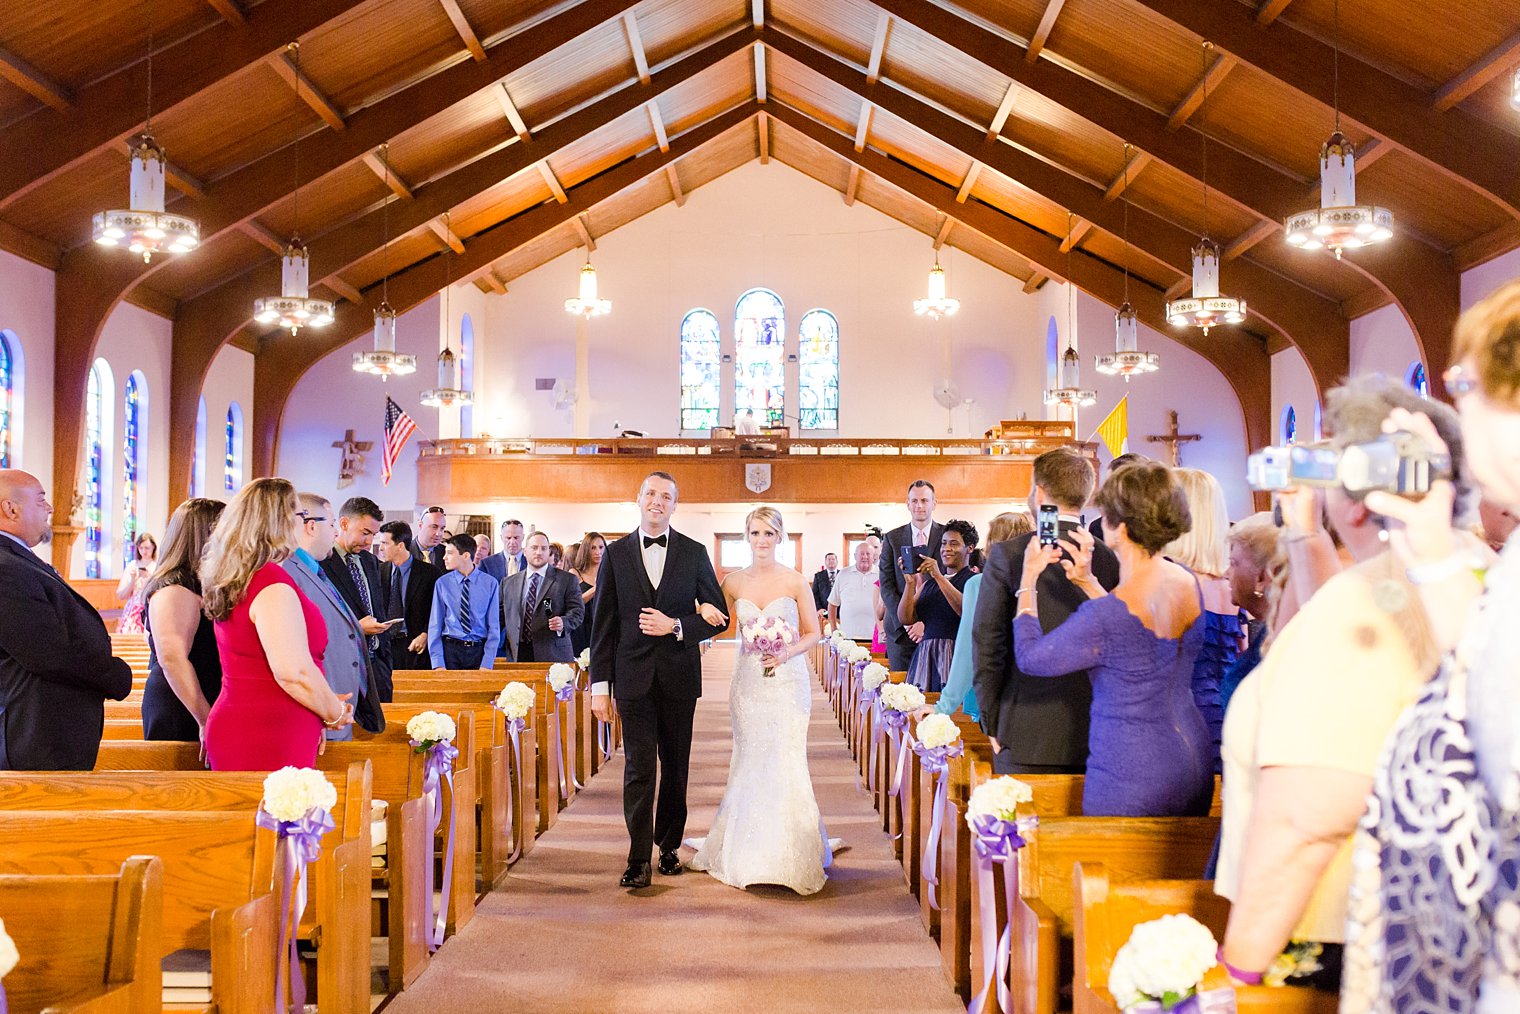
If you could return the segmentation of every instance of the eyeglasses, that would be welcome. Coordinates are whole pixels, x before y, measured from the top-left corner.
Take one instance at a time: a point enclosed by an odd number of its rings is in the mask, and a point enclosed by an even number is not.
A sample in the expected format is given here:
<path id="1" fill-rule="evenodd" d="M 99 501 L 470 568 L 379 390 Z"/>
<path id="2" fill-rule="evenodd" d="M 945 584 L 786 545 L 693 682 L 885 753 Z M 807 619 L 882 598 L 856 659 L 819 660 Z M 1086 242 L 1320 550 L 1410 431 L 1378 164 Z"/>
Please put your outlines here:
<path id="1" fill-rule="evenodd" d="M 1449 394 L 1454 398 L 1465 396 L 1479 390 L 1479 382 L 1476 377 L 1468 376 L 1461 363 L 1451 365 L 1442 373 L 1442 380 Z"/>
<path id="2" fill-rule="evenodd" d="M 297 516 L 301 518 L 305 522 L 320 522 L 330 520 L 324 516 L 311 515 L 304 512 L 298 511 Z"/>

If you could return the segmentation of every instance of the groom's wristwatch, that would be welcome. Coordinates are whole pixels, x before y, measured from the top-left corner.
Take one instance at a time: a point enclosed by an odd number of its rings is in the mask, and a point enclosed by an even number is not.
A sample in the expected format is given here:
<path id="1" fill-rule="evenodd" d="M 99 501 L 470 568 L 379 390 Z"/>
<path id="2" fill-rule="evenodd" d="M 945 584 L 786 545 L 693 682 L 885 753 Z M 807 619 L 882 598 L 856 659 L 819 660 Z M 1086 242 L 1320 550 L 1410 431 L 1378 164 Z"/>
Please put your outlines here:
<path id="1" fill-rule="evenodd" d="M 682 624 L 679 619 L 673 619 L 673 626 L 672 633 L 678 642 L 684 640 L 683 635 Z"/>

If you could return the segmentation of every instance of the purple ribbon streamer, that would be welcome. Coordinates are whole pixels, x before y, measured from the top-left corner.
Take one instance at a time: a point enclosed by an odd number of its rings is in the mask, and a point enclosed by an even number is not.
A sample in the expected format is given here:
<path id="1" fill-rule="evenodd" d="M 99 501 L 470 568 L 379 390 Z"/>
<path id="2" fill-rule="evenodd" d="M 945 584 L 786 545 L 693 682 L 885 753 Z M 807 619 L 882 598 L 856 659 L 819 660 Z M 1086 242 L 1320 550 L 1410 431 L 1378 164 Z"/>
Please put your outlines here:
<path id="1" fill-rule="evenodd" d="M 937 877 L 939 845 L 947 803 L 949 759 L 960 756 L 964 751 L 964 745 L 958 739 L 947 746 L 928 748 L 919 743 L 912 748 L 920 758 L 925 770 L 930 774 L 935 786 L 933 798 L 930 830 L 921 864 L 921 872 L 925 880 L 931 910 L 939 910 L 936 889 L 939 883 Z"/>
<path id="2" fill-rule="evenodd" d="M 8 1007 L 4 988 L 2 983 L 0 985 L 0 1014 L 7 1014 Z"/>
<path id="3" fill-rule="evenodd" d="M 561 738 L 560 745 L 560 754 L 562 778 L 567 776 L 576 789 L 584 789 L 583 785 L 576 776 L 573 765 L 574 757 L 570 766 L 566 768 L 563 742 Z M 556 701 L 566 703 L 573 701 L 576 689 L 572 681 L 566 685 L 554 694 Z M 575 723 L 575 715 L 572 709 L 567 709 L 567 713 L 570 717 L 569 724 L 573 727 Z M 566 784 L 566 795 L 570 787 Z"/>
<path id="4" fill-rule="evenodd" d="M 526 724 L 523 718 L 505 718 L 505 726 L 511 743 L 512 755 L 516 761 L 521 772 L 524 764 L 519 734 L 525 729 Z M 510 836 L 512 843 L 512 850 L 507 859 L 509 865 L 521 857 L 522 852 L 521 843 L 522 834 L 516 823 L 515 811 L 518 800 L 514 797 L 513 805 L 508 807 L 508 818 L 511 823 Z"/>
<path id="5" fill-rule="evenodd" d="M 897 760 L 896 769 L 892 776 L 892 785 L 888 796 L 899 799 L 900 821 L 900 831 L 894 840 L 906 834 L 908 829 L 908 793 L 904 792 L 906 776 L 908 753 L 916 745 L 911 732 L 907 730 L 908 716 L 893 709 L 887 708 L 884 711 L 884 720 L 888 726 L 888 732 L 897 747 Z"/>
<path id="6" fill-rule="evenodd" d="M 1012 1009 L 1007 981 L 1011 955 L 1012 931 L 1018 883 L 1017 853 L 1027 842 L 1025 833 L 1038 825 L 1035 817 L 1010 822 L 985 813 L 974 818 L 969 824 L 973 833 L 972 848 L 977 858 L 983 966 L 987 978 L 968 1006 L 968 1014 L 981 1014 L 995 982 L 999 1007 L 1005 1012 Z M 1004 863 L 1004 899 L 1008 920 L 1001 935 L 997 933 L 993 875 L 994 863 Z"/>
<path id="7" fill-rule="evenodd" d="M 307 898 L 306 866 L 320 858 L 322 837 L 335 826 L 332 816 L 327 810 L 314 806 L 297 821 L 280 821 L 261 806 L 256 814 L 256 826 L 274 831 L 281 843 L 282 865 L 288 892 L 281 906 L 279 958 L 276 969 L 276 1009 L 283 1011 L 304 1009 L 306 991 L 298 951 L 299 922 L 305 910 Z M 286 983 L 290 986 L 290 1004 L 286 1003 Z"/>
<path id="8" fill-rule="evenodd" d="M 446 781 L 450 789 L 447 839 L 441 887 L 441 901 L 435 902 L 433 888 L 433 865 L 430 855 L 426 865 L 426 895 L 430 916 L 426 931 L 429 951 L 436 951 L 443 942 L 451 894 L 455 836 L 454 807 L 458 804 L 453 792 L 453 763 L 460 751 L 449 741 L 443 739 L 428 746 L 411 739 L 412 748 L 425 751 L 423 795 L 428 813 L 426 834 L 430 849 L 444 816 L 440 783 Z"/>

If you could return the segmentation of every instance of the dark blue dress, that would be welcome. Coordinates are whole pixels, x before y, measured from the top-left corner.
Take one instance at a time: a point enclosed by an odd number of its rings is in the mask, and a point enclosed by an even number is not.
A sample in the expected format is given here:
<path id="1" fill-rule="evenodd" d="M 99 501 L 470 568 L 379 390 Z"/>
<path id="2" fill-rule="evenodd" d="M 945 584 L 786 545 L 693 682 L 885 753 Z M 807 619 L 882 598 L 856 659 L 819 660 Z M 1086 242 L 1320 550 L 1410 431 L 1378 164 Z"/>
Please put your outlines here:
<path id="1" fill-rule="evenodd" d="M 1033 615 L 1024 612 L 1014 620 L 1015 647 L 1020 668 L 1026 675 L 1051 677 L 1088 669 L 1093 691 L 1083 814 L 1089 816 L 1164 816 L 1207 815 L 1213 798 L 1213 769 L 1208 757 L 1209 733 L 1191 693 L 1192 674 L 1205 637 L 1206 620 L 1203 614 L 1177 640 L 1158 637 L 1114 594 L 1084 602 L 1070 618 L 1047 634 Z"/>
<path id="2" fill-rule="evenodd" d="M 1221 685 L 1225 674 L 1238 659 L 1242 626 L 1239 613 L 1224 614 L 1204 611 L 1205 626 L 1203 645 L 1194 664 L 1191 681 L 1193 698 L 1204 720 L 1209 733 L 1213 773 L 1220 773 L 1222 765 L 1220 752 L 1225 705 Z"/>

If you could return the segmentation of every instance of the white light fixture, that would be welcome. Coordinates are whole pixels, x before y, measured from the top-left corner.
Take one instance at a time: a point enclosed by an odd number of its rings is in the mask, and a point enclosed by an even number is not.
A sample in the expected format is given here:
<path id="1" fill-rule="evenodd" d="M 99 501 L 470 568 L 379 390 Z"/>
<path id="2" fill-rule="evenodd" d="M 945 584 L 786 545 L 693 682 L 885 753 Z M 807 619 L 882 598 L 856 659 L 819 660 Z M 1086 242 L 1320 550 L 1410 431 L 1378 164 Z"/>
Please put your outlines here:
<path id="1" fill-rule="evenodd" d="M 1200 328 L 1206 336 L 1211 328 L 1223 324 L 1239 324 L 1246 318 L 1247 306 L 1244 300 L 1221 294 L 1219 285 L 1220 263 L 1220 248 L 1208 235 L 1208 205 L 1206 116 L 1208 101 L 1208 81 L 1209 53 L 1214 46 L 1210 41 L 1203 41 L 1203 72 L 1204 94 L 1200 109 L 1200 134 L 1202 141 L 1203 230 L 1199 243 L 1192 250 L 1192 293 L 1190 298 L 1170 301 L 1166 304 L 1165 315 L 1173 326 Z"/>
<path id="2" fill-rule="evenodd" d="M 449 337 L 452 329 L 450 256 L 452 248 L 446 244 L 443 253 L 444 273 L 445 277 L 443 285 L 445 348 L 437 358 L 437 388 L 423 391 L 420 402 L 427 407 L 443 409 L 456 406 L 462 407 L 472 404 L 472 393 L 462 388 L 462 365 L 451 349 Z M 449 214 L 444 214 L 444 227 L 450 229 Z"/>
<path id="3" fill-rule="evenodd" d="M 388 144 L 382 144 L 377 152 L 383 166 L 387 193 L 382 210 L 383 243 L 382 248 L 382 265 L 385 272 L 382 290 L 382 302 L 374 312 L 373 337 L 373 350 L 353 353 L 353 371 L 379 376 L 384 383 L 391 376 L 401 376 L 413 373 L 417 364 L 415 355 L 396 352 L 397 314 L 388 302 L 388 251 L 389 233 L 388 229 L 389 185 Z"/>
<path id="4" fill-rule="evenodd" d="M 1514 108 L 1520 109 L 1520 67 L 1517 67 L 1513 75 L 1511 85 L 1511 103 Z"/>
<path id="5" fill-rule="evenodd" d="M 586 261 L 579 274 L 578 296 L 565 300 L 564 306 L 567 312 L 587 318 L 605 315 L 611 312 L 612 305 L 610 300 L 598 298 L 597 277 L 595 269 L 590 262 L 588 248 Z"/>
<path id="6" fill-rule="evenodd" d="M 1123 376 L 1127 384 L 1132 376 L 1156 371 L 1160 367 L 1158 354 L 1138 350 L 1138 325 L 1137 316 L 1129 300 L 1128 187 L 1127 175 L 1131 145 L 1126 142 L 1124 148 L 1123 189 L 1121 193 L 1124 202 L 1123 221 L 1125 255 L 1124 270 L 1124 300 L 1115 315 L 1115 353 L 1097 355 L 1094 365 L 1099 373 L 1110 376 L 1116 375 Z"/>
<path id="7" fill-rule="evenodd" d="M 125 247 L 148 263 L 154 253 L 186 253 L 200 244 L 199 225 L 194 219 L 165 211 L 166 160 L 163 150 L 156 143 L 151 133 L 153 33 L 152 7 L 149 3 L 147 75 L 147 112 L 143 131 L 130 154 L 129 208 L 103 211 L 92 217 L 92 237 L 97 244 L 106 247 Z"/>
<path id="8" fill-rule="evenodd" d="M 913 308 L 916 315 L 929 317 L 937 321 L 941 317 L 954 315 L 960 309 L 960 300 L 948 296 L 945 275 L 939 263 L 936 250 L 934 265 L 928 273 L 927 297 L 914 300 Z"/>
<path id="9" fill-rule="evenodd" d="M 1074 216 L 1068 211 L 1068 231 L 1066 241 L 1066 277 L 1068 313 L 1067 348 L 1063 354 L 1058 368 L 1057 387 L 1043 391 L 1043 402 L 1048 406 L 1063 406 L 1070 410 L 1093 405 L 1097 399 L 1096 391 L 1082 388 L 1080 382 L 1080 361 L 1073 344 L 1075 331 L 1074 302 L 1075 287 L 1071 271 L 1072 251 L 1076 244 L 1073 233 Z"/>
<path id="10" fill-rule="evenodd" d="M 1339 261 L 1345 249 L 1354 249 L 1385 241 L 1393 236 L 1393 214 L 1387 209 L 1376 205 L 1358 204 L 1356 198 L 1355 151 L 1353 143 L 1340 132 L 1338 90 L 1339 25 L 1337 0 L 1335 7 L 1334 49 L 1335 53 L 1333 96 L 1335 129 L 1320 151 L 1321 196 L 1319 207 L 1292 215 L 1285 220 L 1285 240 L 1291 246 L 1310 251 L 1330 249 Z"/>

